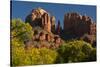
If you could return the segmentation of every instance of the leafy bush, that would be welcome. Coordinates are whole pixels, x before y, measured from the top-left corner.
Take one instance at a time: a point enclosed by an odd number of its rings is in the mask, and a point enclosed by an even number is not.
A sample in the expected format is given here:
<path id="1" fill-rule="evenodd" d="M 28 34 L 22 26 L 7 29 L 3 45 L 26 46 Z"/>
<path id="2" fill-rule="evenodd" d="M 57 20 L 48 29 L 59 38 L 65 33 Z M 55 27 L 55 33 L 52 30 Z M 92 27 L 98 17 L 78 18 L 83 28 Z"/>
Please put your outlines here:
<path id="1" fill-rule="evenodd" d="M 12 49 L 14 47 L 24 47 L 24 42 L 19 40 L 18 38 L 14 38 L 12 39 L 11 40 L 11 45 Z"/>
<path id="2" fill-rule="evenodd" d="M 96 48 L 93 48 L 93 49 L 90 54 L 89 57 L 89 61 L 96 61 Z"/>
<path id="3" fill-rule="evenodd" d="M 25 49 L 21 47 L 16 47 L 18 48 L 14 48 L 12 54 L 12 64 L 13 66 L 17 66 L 21 65 L 19 66 L 23 65 L 27 65 L 40 64 L 51 64 L 55 62 L 57 56 L 57 52 L 56 51 L 45 48 L 39 48 L 41 49 L 36 48 L 28 49 L 30 50 L 25 50 Z"/>
<path id="4" fill-rule="evenodd" d="M 17 38 L 21 41 L 31 40 L 30 39 L 32 38 L 33 34 L 32 27 L 27 23 L 26 23 L 19 19 L 13 19 L 11 22 L 11 38 Z"/>
<path id="5" fill-rule="evenodd" d="M 27 57 L 25 53 L 25 51 L 23 47 L 15 47 L 13 48 L 12 49 L 12 64 L 13 66 L 18 65 L 26 65 L 29 64 L 25 61 L 29 59 L 25 58 Z"/>
<path id="6" fill-rule="evenodd" d="M 74 62 L 81 62 L 86 61 L 84 62 L 89 61 L 92 60 L 88 58 L 91 58 L 91 55 L 93 51 L 93 47 L 91 46 L 92 45 L 83 41 L 74 40 L 76 41 L 71 41 L 66 43 L 66 45 L 63 45 L 57 50 L 59 54 L 59 55 L 58 59 L 60 59 L 55 62 L 59 63 L 63 63 Z M 96 52 L 94 50 L 94 55 L 92 57 L 95 61 L 96 56 Z M 88 59 L 88 60 L 87 61 L 87 59 Z"/>

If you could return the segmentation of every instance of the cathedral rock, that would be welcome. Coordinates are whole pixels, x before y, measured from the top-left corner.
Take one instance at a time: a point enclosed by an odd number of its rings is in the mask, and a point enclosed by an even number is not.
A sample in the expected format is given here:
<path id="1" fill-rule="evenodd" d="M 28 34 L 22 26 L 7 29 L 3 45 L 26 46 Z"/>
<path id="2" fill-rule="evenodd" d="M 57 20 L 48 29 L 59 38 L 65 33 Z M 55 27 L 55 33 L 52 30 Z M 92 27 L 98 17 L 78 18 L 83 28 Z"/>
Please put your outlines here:
<path id="1" fill-rule="evenodd" d="M 41 8 L 36 8 L 38 9 L 33 9 L 31 12 L 26 18 L 25 22 L 29 22 L 30 24 L 33 28 L 37 26 L 41 27 L 42 28 L 48 32 L 54 32 L 55 30 L 55 17 L 54 16 L 50 16 L 50 14 L 48 12 Z"/>
<path id="2" fill-rule="evenodd" d="M 70 34 L 68 35 L 74 35 L 82 39 L 87 42 L 91 43 L 93 46 L 97 44 L 95 44 L 96 40 L 96 22 L 93 21 L 91 17 L 90 19 L 90 17 L 85 15 L 81 15 L 77 13 L 67 13 L 66 15 L 65 13 L 64 20 L 64 30 L 65 34 L 66 32 Z"/>
<path id="3" fill-rule="evenodd" d="M 83 34 L 95 35 L 96 33 L 96 22 L 93 21 L 91 17 L 90 19 L 90 17 L 85 15 L 81 15 L 77 13 L 67 13 L 66 15 L 65 13 L 64 20 L 64 31 L 69 32 L 72 34 L 74 34 L 80 36 L 85 35 Z"/>

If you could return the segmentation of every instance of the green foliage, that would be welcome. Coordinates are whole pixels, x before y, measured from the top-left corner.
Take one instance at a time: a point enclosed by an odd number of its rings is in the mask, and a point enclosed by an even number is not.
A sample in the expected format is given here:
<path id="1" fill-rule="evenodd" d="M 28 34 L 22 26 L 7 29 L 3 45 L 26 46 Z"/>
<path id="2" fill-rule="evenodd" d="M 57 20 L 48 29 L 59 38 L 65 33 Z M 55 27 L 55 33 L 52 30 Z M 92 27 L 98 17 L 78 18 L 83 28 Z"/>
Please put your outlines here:
<path id="1" fill-rule="evenodd" d="M 57 56 L 57 52 L 56 51 L 45 48 L 39 48 L 41 49 L 35 48 L 31 48 L 33 49 L 26 50 L 22 47 L 16 47 L 18 48 L 14 48 L 12 54 L 12 65 L 15 66 L 29 65 L 38 64 L 51 64 L 55 62 Z"/>
<path id="2" fill-rule="evenodd" d="M 13 38 L 17 38 L 21 41 L 31 40 L 30 39 L 32 38 L 33 34 L 32 27 L 27 23 L 26 23 L 19 19 L 13 19 L 11 22 L 11 37 Z"/>
<path id="3" fill-rule="evenodd" d="M 48 64 L 54 63 L 57 56 L 57 52 L 54 51 L 49 49 L 44 48 L 40 48 L 38 51 L 39 53 L 37 55 L 38 55 L 40 56 L 38 57 L 36 62 L 35 63 L 34 59 L 33 60 L 34 62 L 33 64 Z M 35 58 L 34 56 L 36 56 L 36 53 L 35 55 L 34 53 L 33 56 L 33 58 Z"/>
<path id="4" fill-rule="evenodd" d="M 89 57 L 89 61 L 96 61 L 96 48 L 93 48 L 93 49 L 90 54 Z"/>
<path id="5" fill-rule="evenodd" d="M 28 23 L 24 23 L 22 20 L 18 19 L 13 19 L 11 22 L 11 46 L 13 47 L 24 46 L 24 41 L 29 40 L 31 40 L 33 36 L 33 33 L 32 28 Z"/>
<path id="6" fill-rule="evenodd" d="M 13 48 L 12 49 L 12 64 L 13 66 L 20 65 L 26 65 L 29 64 L 25 61 L 29 59 L 25 58 L 27 57 L 25 54 L 25 52 L 24 47 L 15 47 Z"/>
<path id="7" fill-rule="evenodd" d="M 76 41 L 71 41 L 66 43 L 66 45 L 63 45 L 57 50 L 59 54 L 58 60 L 59 59 L 58 61 L 57 59 L 57 63 L 62 63 L 75 62 L 79 62 L 90 61 L 92 60 L 88 58 L 91 58 L 91 55 L 94 51 L 94 56 L 93 54 L 92 58 L 94 61 L 96 57 L 96 53 L 94 49 L 93 51 L 93 47 L 91 46 L 92 45 L 83 41 L 74 40 Z"/>
<path id="8" fill-rule="evenodd" d="M 93 49 L 93 47 L 89 44 L 84 44 L 82 47 L 82 52 L 86 53 L 84 54 L 88 56 L 89 54 L 90 56 L 90 54 Z"/>
<path id="9" fill-rule="evenodd" d="M 24 46 L 24 42 L 20 40 L 17 38 L 12 38 L 11 41 L 11 46 L 12 48 L 17 47 L 21 46 L 19 47 L 23 46 L 22 47 Z"/>

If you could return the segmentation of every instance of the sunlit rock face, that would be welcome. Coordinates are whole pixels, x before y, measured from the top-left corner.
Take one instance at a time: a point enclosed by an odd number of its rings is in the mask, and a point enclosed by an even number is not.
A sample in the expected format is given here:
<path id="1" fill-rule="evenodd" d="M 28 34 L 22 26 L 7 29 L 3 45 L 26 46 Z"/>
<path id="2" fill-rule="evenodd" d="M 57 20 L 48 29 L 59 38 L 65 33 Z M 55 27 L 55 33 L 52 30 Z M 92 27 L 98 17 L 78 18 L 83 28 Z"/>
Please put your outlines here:
<path id="1" fill-rule="evenodd" d="M 91 17 L 85 15 L 81 15 L 78 13 L 68 13 L 64 15 L 64 32 L 70 33 L 68 34 L 71 35 L 69 34 L 74 35 L 78 37 L 82 37 L 83 40 L 92 44 L 96 41 L 96 22 L 93 21 Z"/>
<path id="2" fill-rule="evenodd" d="M 54 29 L 55 25 L 55 17 L 54 16 L 50 16 L 50 14 L 48 12 L 41 8 L 36 8 L 38 9 L 33 9 L 30 14 L 26 17 L 26 22 L 29 22 L 32 27 L 36 27 L 37 26 L 41 27 L 48 32 L 51 32 L 53 28 L 54 30 L 55 28 Z"/>
<path id="3" fill-rule="evenodd" d="M 64 19 L 64 31 L 67 31 L 71 33 L 71 34 L 75 34 L 80 36 L 86 34 L 92 35 L 96 34 L 96 23 L 92 20 L 93 19 L 85 15 L 81 15 L 77 13 L 72 12 L 74 13 L 69 13 L 65 14 Z"/>
<path id="4" fill-rule="evenodd" d="M 56 20 L 54 16 L 52 16 L 51 19 L 51 30 L 54 34 L 55 32 L 55 28 L 56 22 L 55 24 Z"/>

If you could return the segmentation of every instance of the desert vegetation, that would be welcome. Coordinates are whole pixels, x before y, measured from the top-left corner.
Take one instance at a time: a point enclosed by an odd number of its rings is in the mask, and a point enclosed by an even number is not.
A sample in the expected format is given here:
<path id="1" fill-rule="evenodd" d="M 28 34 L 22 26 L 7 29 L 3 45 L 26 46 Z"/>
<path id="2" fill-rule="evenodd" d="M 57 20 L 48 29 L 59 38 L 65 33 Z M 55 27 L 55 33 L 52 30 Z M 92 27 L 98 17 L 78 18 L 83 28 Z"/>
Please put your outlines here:
<path id="1" fill-rule="evenodd" d="M 28 23 L 23 22 L 21 19 L 12 19 L 11 22 L 11 51 L 12 56 L 11 57 L 11 65 L 14 66 L 32 65 L 43 64 L 51 64 L 66 63 L 77 62 L 81 62 L 96 61 L 96 47 L 94 47 L 89 43 L 85 41 L 82 39 L 77 39 L 63 40 L 60 36 L 56 35 L 53 33 L 48 32 L 44 30 L 40 27 L 36 27 L 32 28 L 32 26 Z"/>

